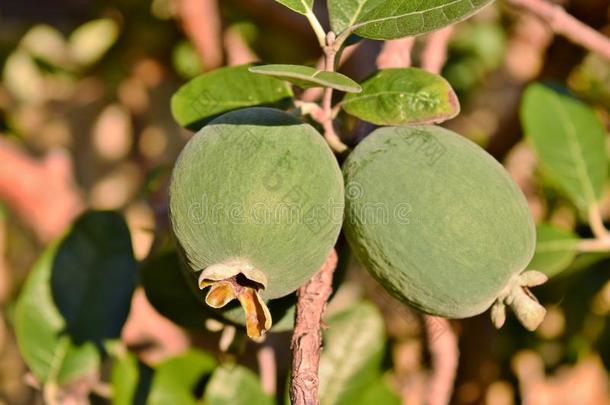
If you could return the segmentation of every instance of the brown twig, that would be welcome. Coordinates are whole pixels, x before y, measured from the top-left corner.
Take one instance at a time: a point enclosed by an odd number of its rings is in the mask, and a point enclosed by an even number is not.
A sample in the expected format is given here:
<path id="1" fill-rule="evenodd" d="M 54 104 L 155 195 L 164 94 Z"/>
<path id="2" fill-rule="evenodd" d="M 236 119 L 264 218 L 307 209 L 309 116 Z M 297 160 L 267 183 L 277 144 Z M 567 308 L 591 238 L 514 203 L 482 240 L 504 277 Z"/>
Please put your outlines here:
<path id="1" fill-rule="evenodd" d="M 205 70 L 211 70 L 222 65 L 223 58 L 221 40 L 221 25 L 219 9 L 217 0 L 176 0 L 176 7 L 182 23 L 183 29 L 186 35 L 191 41 L 197 51 Z"/>
<path id="2" fill-rule="evenodd" d="M 459 353 L 457 337 L 452 328 L 448 320 L 438 317 L 426 315 L 424 319 L 425 323 L 428 345 L 431 358 L 433 372 L 429 381 L 428 394 L 427 404 L 431 405 L 444 405 L 449 404 L 453 390 L 458 365 Z"/>
<path id="3" fill-rule="evenodd" d="M 321 331 L 321 319 L 324 312 L 327 300 L 332 290 L 332 278 L 337 262 L 337 253 L 333 250 L 318 273 L 297 291 L 298 298 L 295 319 L 295 326 L 291 342 L 292 356 L 292 368 L 290 390 L 290 397 L 293 405 L 309 405 L 318 404 L 318 388 L 319 382 L 318 373 L 322 340 Z"/>
<path id="4" fill-rule="evenodd" d="M 523 9 L 537 16 L 546 22 L 555 33 L 562 35 L 571 41 L 610 60 L 610 39 L 583 23 L 566 12 L 561 6 L 542 0 L 504 0 L 509 4 Z"/>
<path id="5" fill-rule="evenodd" d="M 410 67 L 412 63 L 411 53 L 415 42 L 415 37 L 407 37 L 405 38 L 385 41 L 381 51 L 377 57 L 376 64 L 379 69 L 400 68 Z"/>
<path id="6" fill-rule="evenodd" d="M 450 39 L 454 31 L 454 26 L 450 25 L 442 29 L 429 34 L 424 48 L 421 55 L 421 65 L 423 69 L 436 74 L 440 74 L 447 58 L 447 50 Z"/>

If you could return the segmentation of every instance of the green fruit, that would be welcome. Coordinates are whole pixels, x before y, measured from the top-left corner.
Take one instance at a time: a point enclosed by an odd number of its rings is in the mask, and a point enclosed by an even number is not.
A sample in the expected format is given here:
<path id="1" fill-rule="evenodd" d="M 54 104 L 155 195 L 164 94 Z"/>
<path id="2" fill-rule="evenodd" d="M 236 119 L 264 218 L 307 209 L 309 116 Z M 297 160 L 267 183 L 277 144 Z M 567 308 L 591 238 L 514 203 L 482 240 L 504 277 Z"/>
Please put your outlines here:
<path id="1" fill-rule="evenodd" d="M 264 301 L 282 297 L 294 291 L 319 269 L 336 242 L 341 226 L 343 214 L 343 181 L 336 159 L 320 134 L 312 127 L 281 111 L 268 108 L 249 108 L 228 113 L 211 122 L 192 138 L 182 152 L 174 168 L 170 188 L 170 216 L 173 230 L 188 267 L 194 272 L 200 272 L 199 288 L 211 287 L 206 296 L 207 305 L 220 309 L 236 297 L 245 309 L 248 335 L 259 338 L 272 324 Z"/>
<path id="2" fill-rule="evenodd" d="M 479 146 L 453 132 L 434 126 L 412 126 L 408 127 L 378 129 L 363 141 L 348 158 L 344 166 L 346 186 L 346 216 L 345 233 L 355 253 L 376 279 L 396 297 L 427 313 L 450 318 L 463 318 L 481 313 L 495 303 L 492 313 L 493 321 L 499 328 L 504 322 L 504 304 L 510 305 L 527 329 L 535 329 L 544 317 L 545 311 L 525 287 L 541 284 L 547 278 L 539 272 L 523 272 L 534 254 L 536 237 L 534 224 L 524 196 L 501 165 Z"/>

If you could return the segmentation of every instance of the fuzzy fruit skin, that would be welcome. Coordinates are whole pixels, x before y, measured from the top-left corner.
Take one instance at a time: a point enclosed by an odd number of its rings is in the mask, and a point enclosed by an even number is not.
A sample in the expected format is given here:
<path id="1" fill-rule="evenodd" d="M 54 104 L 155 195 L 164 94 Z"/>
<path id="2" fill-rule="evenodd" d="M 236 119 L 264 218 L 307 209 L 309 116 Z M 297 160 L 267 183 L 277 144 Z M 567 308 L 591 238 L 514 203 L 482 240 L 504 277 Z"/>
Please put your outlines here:
<path id="1" fill-rule="evenodd" d="M 275 299 L 293 292 L 319 269 L 336 242 L 342 224 L 344 195 L 343 179 L 337 161 L 325 141 L 313 127 L 282 111 L 269 108 L 249 108 L 228 113 L 214 120 L 195 135 L 181 152 L 173 172 L 170 187 L 170 217 L 174 233 L 189 268 L 195 273 L 209 266 L 236 258 L 246 261 L 266 275 L 266 288 L 260 291 L 262 299 Z"/>
<path id="2" fill-rule="evenodd" d="M 344 227 L 347 238 L 357 256 L 377 280 L 397 298 L 427 313 L 449 318 L 469 317 L 485 311 L 529 263 L 535 251 L 535 226 L 523 194 L 501 165 L 483 149 L 460 135 L 436 126 L 413 126 L 398 128 L 381 128 L 369 135 L 348 158 L 343 168 L 346 185 L 346 222 Z"/>

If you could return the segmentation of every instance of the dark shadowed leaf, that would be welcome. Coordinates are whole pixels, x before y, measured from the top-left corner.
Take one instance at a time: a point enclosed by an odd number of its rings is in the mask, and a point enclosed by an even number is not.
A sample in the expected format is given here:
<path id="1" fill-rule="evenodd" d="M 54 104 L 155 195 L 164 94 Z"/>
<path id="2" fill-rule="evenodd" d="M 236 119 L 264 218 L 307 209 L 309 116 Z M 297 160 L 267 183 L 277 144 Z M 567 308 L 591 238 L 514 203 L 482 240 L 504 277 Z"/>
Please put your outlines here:
<path id="1" fill-rule="evenodd" d="M 439 123 L 454 117 L 459 113 L 460 109 L 458 98 L 448 82 L 440 76 L 415 68 L 387 69 L 380 71 L 362 83 L 363 92 L 356 94 L 348 94 L 341 103 L 343 109 L 350 114 L 364 120 L 380 125 L 403 125 L 419 123 Z"/>
<path id="2" fill-rule="evenodd" d="M 205 390 L 204 401 L 207 405 L 223 405 L 227 404 L 238 405 L 248 405 L 252 404 L 263 405 L 269 405 L 274 404 L 274 400 L 269 396 L 263 392 L 257 375 L 248 369 L 238 365 L 223 365 L 215 370 Z"/>
<path id="3" fill-rule="evenodd" d="M 555 275 L 568 268 L 572 263 L 578 252 L 577 247 L 579 240 L 578 236 L 572 232 L 557 228 L 549 224 L 541 224 L 537 226 L 537 242 L 535 254 L 527 269 L 542 271 L 550 277 Z"/>
<path id="4" fill-rule="evenodd" d="M 156 367 L 152 382 L 151 390 L 147 402 L 148 405 L 156 405 L 177 404 L 186 405 L 198 403 L 195 392 L 198 385 L 205 376 L 209 374 L 216 368 L 217 364 L 216 360 L 211 356 L 204 352 L 195 349 L 191 349 L 182 355 L 165 360 Z"/>
<path id="5" fill-rule="evenodd" d="M 185 84 L 175 93 L 171 100 L 171 107 L 174 118 L 180 125 L 196 131 L 213 118 L 223 113 L 242 108 L 261 105 L 276 105 L 292 97 L 292 91 L 289 85 L 283 81 L 249 72 L 250 65 L 237 66 L 221 68 L 211 72 L 203 74 Z"/>
<path id="6" fill-rule="evenodd" d="M 355 33 L 365 38 L 376 39 L 394 39 L 409 36 L 413 36 L 436 30 L 467 18 L 494 0 L 409 0 L 397 1 L 375 0 L 329 0 L 328 5 L 332 29 L 335 33 L 340 34 L 347 30 Z"/>
<path id="7" fill-rule="evenodd" d="M 362 91 L 360 85 L 348 77 L 339 73 L 321 70 L 318 70 L 312 67 L 296 65 L 276 64 L 271 65 L 255 66 L 248 69 L 254 73 L 271 76 L 293 83 L 304 89 L 315 87 L 329 87 L 340 91 L 356 93 Z"/>
<path id="8" fill-rule="evenodd" d="M 95 346 L 91 343 L 86 343 L 82 345 L 75 345 L 68 335 L 61 335 L 65 327 L 65 322 L 55 305 L 52 298 L 50 285 L 51 269 L 57 250 L 57 243 L 46 250 L 34 266 L 22 291 L 17 302 L 15 318 L 15 331 L 21 354 L 33 374 L 43 383 L 50 383 L 67 384 L 83 376 L 97 372 L 100 361 L 100 356 Z"/>
<path id="9" fill-rule="evenodd" d="M 122 216 L 113 212 L 90 211 L 77 219 L 67 236 L 61 241 L 54 259 L 51 280 L 53 299 L 66 322 L 66 332 L 77 342 L 92 341 L 101 345 L 105 339 L 118 338 L 128 314 L 137 276 L 137 266 L 133 253 L 129 230 Z"/>
<path id="10" fill-rule="evenodd" d="M 585 214 L 593 207 L 602 194 L 604 184 L 607 178 L 607 169 L 608 165 L 605 147 L 606 130 L 593 109 L 580 101 L 568 95 L 561 94 L 541 84 L 532 84 L 525 92 L 521 107 L 522 125 L 540 160 L 542 169 L 555 186 L 559 187 Z"/>
<path id="11" fill-rule="evenodd" d="M 210 315 L 201 301 L 196 298 L 192 290 L 187 284 L 180 268 L 181 264 L 178 254 L 175 250 L 170 250 L 150 259 L 141 270 L 143 285 L 148 299 L 158 312 L 175 323 L 186 328 L 195 330 L 204 328 L 205 321 Z"/>
<path id="12" fill-rule="evenodd" d="M 385 338 L 383 320 L 377 308 L 370 303 L 360 303 L 343 312 L 335 315 L 328 322 L 329 326 L 324 337 L 324 349 L 321 356 L 319 373 L 320 377 L 319 395 L 321 405 L 349 404 L 359 403 L 360 397 L 370 385 L 379 378 L 381 361 L 384 353 Z"/>

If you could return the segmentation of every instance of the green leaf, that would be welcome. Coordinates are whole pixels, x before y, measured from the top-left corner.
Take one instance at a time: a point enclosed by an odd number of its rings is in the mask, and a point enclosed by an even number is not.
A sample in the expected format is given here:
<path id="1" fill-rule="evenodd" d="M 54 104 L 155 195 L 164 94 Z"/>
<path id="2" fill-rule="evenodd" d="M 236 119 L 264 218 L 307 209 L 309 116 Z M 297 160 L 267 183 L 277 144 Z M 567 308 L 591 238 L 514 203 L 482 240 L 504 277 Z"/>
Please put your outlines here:
<path id="1" fill-rule="evenodd" d="M 273 399 L 263 392 L 257 375 L 248 369 L 238 365 L 225 365 L 216 369 L 206 388 L 204 396 L 204 402 L 208 405 L 248 405 L 252 404 L 261 405 L 270 405 L 274 403 Z"/>
<path id="2" fill-rule="evenodd" d="M 361 119 L 379 125 L 405 125 L 419 123 L 440 123 L 456 116 L 460 110 L 459 100 L 448 82 L 440 76 L 415 68 L 383 69 L 362 83 L 362 92 L 358 94 L 348 94 L 341 103 L 342 108 L 348 113 Z"/>
<path id="3" fill-rule="evenodd" d="M 593 109 L 572 97 L 557 92 L 541 84 L 533 84 L 526 89 L 521 108 L 522 125 L 539 158 L 542 169 L 555 185 L 559 188 L 584 212 L 588 212 L 596 203 L 602 194 L 607 175 L 608 164 L 605 147 L 606 132 L 603 125 Z"/>
<path id="4" fill-rule="evenodd" d="M 181 263 L 178 254 L 175 250 L 171 250 L 149 260 L 142 269 L 142 282 L 148 299 L 159 313 L 181 326 L 190 329 L 203 329 L 205 321 L 209 314 L 207 310 L 195 296 L 186 281 L 184 276 L 180 270 Z"/>
<path id="5" fill-rule="evenodd" d="M 358 405 L 376 405 L 380 404 L 389 405 L 397 405 L 401 404 L 401 400 L 398 394 L 392 390 L 384 378 L 380 378 L 369 386 L 368 386 L 362 395 L 358 399 Z"/>
<path id="6" fill-rule="evenodd" d="M 130 405 L 134 404 L 134 400 L 137 389 L 139 377 L 138 362 L 137 357 L 132 353 L 126 350 L 124 346 L 119 342 L 112 342 L 112 344 L 107 344 L 108 349 L 114 357 L 114 361 L 112 367 L 110 380 L 112 388 L 112 405 Z"/>
<path id="7" fill-rule="evenodd" d="M 245 107 L 261 105 L 275 105 L 292 97 L 293 93 L 289 85 L 283 81 L 271 77 L 267 77 L 251 73 L 248 69 L 250 65 L 237 66 L 221 68 L 209 73 L 201 75 L 182 86 L 174 95 L 171 100 L 171 107 L 174 118 L 180 125 L 196 131 L 213 118 L 223 113 Z"/>
<path id="8" fill-rule="evenodd" d="M 60 31 L 53 27 L 45 24 L 40 24 L 32 27 L 22 38 L 20 42 L 20 47 L 26 50 L 29 54 L 35 58 L 53 66 L 64 66 L 69 64 L 70 56 L 66 41 Z"/>
<path id="9" fill-rule="evenodd" d="M 47 249 L 35 264 L 17 301 L 15 319 L 15 331 L 21 354 L 30 369 L 41 383 L 50 383 L 67 384 L 83 376 L 97 372 L 100 362 L 100 356 L 95 346 L 90 343 L 75 345 L 67 335 L 61 335 L 65 327 L 65 322 L 55 305 L 52 298 L 50 284 L 51 271 L 58 245 L 54 244 Z"/>
<path id="10" fill-rule="evenodd" d="M 322 405 L 348 404 L 359 403 L 359 398 L 371 383 L 380 377 L 380 367 L 384 352 L 385 340 L 383 319 L 377 308 L 369 303 L 360 303 L 332 317 L 328 322 L 329 327 L 324 338 L 324 349 L 321 356 L 319 374 L 320 380 L 319 391 L 320 401 Z"/>
<path id="11" fill-rule="evenodd" d="M 19 101 L 29 104 L 35 104 L 39 103 L 45 99 L 45 77 L 33 58 L 26 52 L 22 50 L 16 50 L 9 55 L 6 59 L 2 75 L 4 87 Z"/>
<path id="12" fill-rule="evenodd" d="M 528 266 L 528 269 L 541 271 L 550 277 L 555 275 L 568 268 L 572 263 L 578 253 L 577 246 L 580 239 L 573 232 L 557 228 L 549 224 L 541 224 L 537 226 L 537 243 L 535 255 Z"/>
<path id="13" fill-rule="evenodd" d="M 298 13 L 305 15 L 311 11 L 313 7 L 314 0 L 275 0 L 279 3 Z"/>
<path id="14" fill-rule="evenodd" d="M 69 45 L 73 59 L 83 66 L 91 65 L 99 60 L 117 40 L 119 33 L 119 28 L 117 23 L 111 19 L 106 18 L 91 21 L 84 24 L 77 28 L 69 37 Z"/>
<path id="15" fill-rule="evenodd" d="M 250 72 L 275 77 L 293 83 L 304 89 L 315 87 L 328 87 L 345 92 L 358 93 L 362 91 L 360 85 L 348 77 L 336 72 L 325 71 L 306 66 L 281 64 L 275 64 L 271 65 L 255 66 L 249 69 Z"/>
<path id="16" fill-rule="evenodd" d="M 413 36 L 436 30 L 467 18 L 494 0 L 409 0 L 397 1 L 375 0 L 329 0 L 328 5 L 332 31 L 336 33 L 353 32 L 365 38 L 376 39 L 395 39 L 407 36 Z"/>
<path id="17" fill-rule="evenodd" d="M 129 230 L 122 216 L 114 212 L 90 211 L 79 217 L 66 237 L 61 241 L 54 259 L 51 280 L 53 298 L 66 323 L 66 331 L 77 342 L 92 341 L 101 345 L 105 339 L 118 338 L 129 311 L 137 276 L 137 267 L 132 248 Z"/>
<path id="18" fill-rule="evenodd" d="M 216 360 L 207 353 L 194 349 L 190 349 L 182 355 L 168 359 L 157 366 L 154 374 L 150 393 L 146 404 L 151 405 L 179 404 L 183 405 L 196 404 L 195 390 L 198 384 L 204 376 L 209 374 L 216 368 L 217 364 Z"/>

